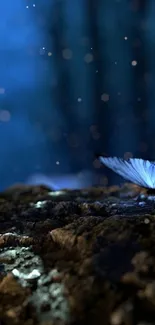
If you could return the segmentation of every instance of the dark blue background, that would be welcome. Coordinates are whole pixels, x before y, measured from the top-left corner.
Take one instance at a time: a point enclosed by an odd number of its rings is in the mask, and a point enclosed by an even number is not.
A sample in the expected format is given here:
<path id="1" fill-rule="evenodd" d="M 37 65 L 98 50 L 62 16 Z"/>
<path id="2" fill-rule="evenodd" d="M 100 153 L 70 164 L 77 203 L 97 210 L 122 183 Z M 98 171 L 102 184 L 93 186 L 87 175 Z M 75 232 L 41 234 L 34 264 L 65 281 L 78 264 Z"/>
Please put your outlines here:
<path id="1" fill-rule="evenodd" d="M 26 182 L 30 175 L 41 173 L 49 177 L 79 173 L 86 170 L 92 173 L 91 184 L 99 184 L 114 183 L 118 181 L 113 174 L 100 166 L 95 157 L 96 153 L 126 157 L 140 157 L 155 160 L 155 12 L 155 1 L 151 0 L 52 0 L 6 0 L 0 2 L 0 140 L 0 190 L 16 182 Z M 67 186 L 67 179 L 63 185 Z"/>

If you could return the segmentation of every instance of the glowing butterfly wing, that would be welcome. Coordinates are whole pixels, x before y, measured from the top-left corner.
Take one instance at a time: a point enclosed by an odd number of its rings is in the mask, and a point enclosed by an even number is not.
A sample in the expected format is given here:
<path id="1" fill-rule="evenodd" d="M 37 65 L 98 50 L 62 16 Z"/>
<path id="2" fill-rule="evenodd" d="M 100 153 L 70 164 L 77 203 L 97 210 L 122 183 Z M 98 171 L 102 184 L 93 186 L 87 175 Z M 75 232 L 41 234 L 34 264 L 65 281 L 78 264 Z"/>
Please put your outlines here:
<path id="1" fill-rule="evenodd" d="M 120 158 L 114 157 L 105 158 L 101 156 L 99 158 L 102 163 L 109 168 L 115 172 L 120 175 L 125 179 L 130 181 L 140 186 L 142 186 L 148 188 L 155 188 L 155 163 L 150 161 L 136 158 L 134 159 L 125 160 Z"/>

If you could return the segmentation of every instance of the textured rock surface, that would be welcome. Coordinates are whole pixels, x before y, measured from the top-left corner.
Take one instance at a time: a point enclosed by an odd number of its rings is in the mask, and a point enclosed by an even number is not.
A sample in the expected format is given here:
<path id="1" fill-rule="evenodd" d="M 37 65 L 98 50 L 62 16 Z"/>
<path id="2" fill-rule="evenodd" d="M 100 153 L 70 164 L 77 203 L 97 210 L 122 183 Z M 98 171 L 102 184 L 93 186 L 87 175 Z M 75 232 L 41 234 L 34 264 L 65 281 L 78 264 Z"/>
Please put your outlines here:
<path id="1" fill-rule="evenodd" d="M 125 185 L 121 188 L 116 187 L 106 188 L 93 188 L 80 191 L 71 191 L 51 192 L 47 187 L 27 187 L 19 185 L 9 189 L 5 192 L 0 194 L 0 324 L 5 325 L 55 325 L 70 324 L 81 325 L 92 324 L 130 325 L 155 324 L 155 201 L 142 190 L 135 186 Z"/>

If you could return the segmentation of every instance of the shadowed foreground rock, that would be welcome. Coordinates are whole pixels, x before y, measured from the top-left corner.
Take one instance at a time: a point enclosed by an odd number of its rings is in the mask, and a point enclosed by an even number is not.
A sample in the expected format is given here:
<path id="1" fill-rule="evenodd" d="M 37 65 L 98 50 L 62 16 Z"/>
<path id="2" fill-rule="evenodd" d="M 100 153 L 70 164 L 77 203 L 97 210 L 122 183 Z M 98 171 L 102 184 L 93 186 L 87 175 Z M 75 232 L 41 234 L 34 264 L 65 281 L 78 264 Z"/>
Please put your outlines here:
<path id="1" fill-rule="evenodd" d="M 133 185 L 126 184 L 121 188 L 113 187 L 104 189 L 100 188 L 93 188 L 80 191 L 70 191 L 52 192 L 44 186 L 36 187 L 15 186 L 0 194 L 0 325 L 64 325 L 68 324 L 83 325 L 90 324 L 133 325 L 155 324 L 155 201 L 150 199 L 144 191 Z"/>

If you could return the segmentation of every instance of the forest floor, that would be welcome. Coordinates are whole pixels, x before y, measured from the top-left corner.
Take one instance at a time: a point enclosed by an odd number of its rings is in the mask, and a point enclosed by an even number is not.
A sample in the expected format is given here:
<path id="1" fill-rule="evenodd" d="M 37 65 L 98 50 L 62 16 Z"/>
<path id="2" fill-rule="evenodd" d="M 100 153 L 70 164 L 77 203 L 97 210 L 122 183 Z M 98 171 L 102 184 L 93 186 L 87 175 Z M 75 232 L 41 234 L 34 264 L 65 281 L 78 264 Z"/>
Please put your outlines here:
<path id="1" fill-rule="evenodd" d="M 68 324 L 75 325 L 133 325 L 155 324 L 155 199 L 147 195 L 146 191 L 130 184 L 126 184 L 122 187 L 92 188 L 83 190 L 54 192 L 43 186 L 32 187 L 17 185 L 0 194 L 0 325 L 64 325 Z"/>

